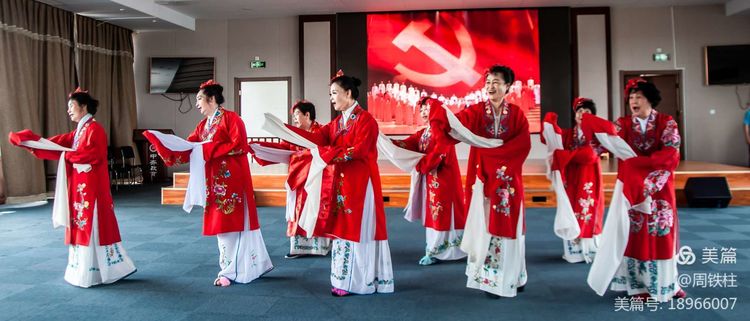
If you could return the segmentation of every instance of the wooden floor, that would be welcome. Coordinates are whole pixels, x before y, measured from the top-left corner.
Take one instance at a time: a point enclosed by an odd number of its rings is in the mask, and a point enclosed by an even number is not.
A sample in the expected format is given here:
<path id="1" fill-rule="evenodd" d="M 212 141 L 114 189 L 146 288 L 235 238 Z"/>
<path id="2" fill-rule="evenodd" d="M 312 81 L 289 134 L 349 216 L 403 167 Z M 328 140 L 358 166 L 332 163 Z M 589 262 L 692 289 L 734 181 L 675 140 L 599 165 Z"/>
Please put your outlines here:
<path id="1" fill-rule="evenodd" d="M 691 161 L 682 161 L 675 172 L 677 201 L 680 206 L 685 206 L 684 185 L 689 177 L 726 177 L 728 181 L 732 195 L 731 205 L 738 206 L 750 206 L 750 168 L 728 165 Z M 251 167 L 256 200 L 258 206 L 284 206 L 286 201 L 284 186 L 287 170 L 286 165 L 275 165 L 262 167 L 254 163 Z M 550 183 L 545 176 L 545 165 L 543 160 L 528 160 L 524 165 L 523 181 L 525 190 L 525 207 L 556 207 L 556 199 Z M 408 196 L 410 175 L 402 172 L 388 161 L 380 161 L 379 164 L 385 207 L 402 207 L 406 205 Z M 174 173 L 174 186 L 162 188 L 162 204 L 182 204 L 190 173 Z M 608 204 L 613 190 L 617 172 L 616 162 L 611 160 L 603 160 L 602 169 L 605 192 Z M 466 161 L 460 161 L 463 176 L 465 175 Z"/>

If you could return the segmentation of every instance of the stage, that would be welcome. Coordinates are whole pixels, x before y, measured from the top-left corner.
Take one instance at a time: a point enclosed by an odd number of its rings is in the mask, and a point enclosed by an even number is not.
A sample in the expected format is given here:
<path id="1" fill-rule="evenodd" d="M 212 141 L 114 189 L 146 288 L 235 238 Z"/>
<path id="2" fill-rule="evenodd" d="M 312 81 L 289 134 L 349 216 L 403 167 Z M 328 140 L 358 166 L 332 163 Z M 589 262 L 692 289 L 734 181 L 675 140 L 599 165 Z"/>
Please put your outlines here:
<path id="1" fill-rule="evenodd" d="M 687 206 L 684 191 L 685 182 L 692 177 L 726 177 L 732 194 L 731 206 L 750 206 L 750 168 L 729 165 L 692 161 L 682 161 L 675 172 L 675 181 L 677 201 L 679 206 Z M 284 187 L 287 170 L 286 165 L 275 165 L 263 167 L 253 162 L 251 168 L 256 201 L 258 206 L 285 206 L 286 194 Z M 525 204 L 526 208 L 543 207 L 556 207 L 556 199 L 550 183 L 545 174 L 545 165 L 543 160 L 527 160 L 524 166 L 523 181 L 525 189 Z M 387 160 L 380 160 L 379 165 L 385 207 L 402 207 L 406 205 L 408 196 L 410 176 L 406 173 L 402 172 Z M 161 203 L 167 205 L 179 205 L 183 203 L 184 196 L 190 173 L 173 173 L 173 186 L 162 188 L 161 197 Z M 616 160 L 602 160 L 602 169 L 607 205 L 614 188 L 617 172 Z M 464 176 L 467 166 L 465 160 L 460 160 L 460 167 Z"/>

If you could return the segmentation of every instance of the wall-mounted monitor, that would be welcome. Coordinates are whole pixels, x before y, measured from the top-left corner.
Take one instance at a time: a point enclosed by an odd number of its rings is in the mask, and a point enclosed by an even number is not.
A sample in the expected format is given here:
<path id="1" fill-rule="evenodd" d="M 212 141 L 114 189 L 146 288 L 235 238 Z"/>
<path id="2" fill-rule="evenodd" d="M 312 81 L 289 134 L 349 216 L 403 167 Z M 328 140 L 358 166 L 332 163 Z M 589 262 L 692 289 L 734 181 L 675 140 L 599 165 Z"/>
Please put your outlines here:
<path id="1" fill-rule="evenodd" d="M 725 85 L 750 84 L 750 44 L 744 45 L 707 46 L 705 49 L 705 60 L 706 84 L 711 85 Z"/>
<path id="2" fill-rule="evenodd" d="M 152 57 L 150 63 L 150 71 L 149 92 L 152 94 L 177 93 L 198 93 L 200 84 L 215 77 L 215 59 L 211 57 Z"/>

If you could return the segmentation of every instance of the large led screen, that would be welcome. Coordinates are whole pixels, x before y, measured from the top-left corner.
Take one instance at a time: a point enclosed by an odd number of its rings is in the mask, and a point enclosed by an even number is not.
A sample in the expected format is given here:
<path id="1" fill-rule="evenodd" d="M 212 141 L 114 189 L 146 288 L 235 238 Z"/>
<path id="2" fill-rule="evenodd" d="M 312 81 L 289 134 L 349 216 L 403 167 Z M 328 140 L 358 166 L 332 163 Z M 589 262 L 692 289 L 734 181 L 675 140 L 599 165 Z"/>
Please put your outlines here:
<path id="1" fill-rule="evenodd" d="M 494 64 L 506 65 L 514 70 L 516 78 L 511 87 L 506 99 L 522 108 L 528 118 L 531 132 L 540 132 L 539 34 L 537 10 L 471 10 L 467 11 L 435 11 L 375 14 L 367 14 L 368 108 L 378 121 L 381 131 L 387 134 L 411 134 L 425 125 L 419 116 L 418 102 L 421 97 L 430 96 L 441 100 L 454 112 L 487 98 L 483 90 L 485 69 Z"/>

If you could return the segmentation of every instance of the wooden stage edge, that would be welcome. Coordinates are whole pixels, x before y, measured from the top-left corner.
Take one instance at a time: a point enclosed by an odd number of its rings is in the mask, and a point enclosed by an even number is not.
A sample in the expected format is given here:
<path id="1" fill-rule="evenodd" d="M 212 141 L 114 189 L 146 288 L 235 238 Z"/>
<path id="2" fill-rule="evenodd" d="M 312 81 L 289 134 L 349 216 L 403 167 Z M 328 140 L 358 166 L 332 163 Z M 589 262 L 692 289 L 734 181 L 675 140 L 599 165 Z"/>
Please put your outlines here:
<path id="1" fill-rule="evenodd" d="M 732 194 L 731 206 L 750 206 L 750 168 L 738 166 L 692 161 L 682 161 L 675 172 L 675 184 L 678 206 L 687 206 L 684 190 L 685 182 L 692 177 L 726 177 Z M 286 178 L 287 169 L 285 165 L 275 165 L 262 167 L 254 163 L 251 166 L 256 202 L 258 206 L 285 206 L 286 196 L 284 185 Z M 538 207 L 556 207 L 556 198 L 550 184 L 545 175 L 545 166 L 543 160 L 528 160 L 524 165 L 523 181 L 525 190 L 525 206 L 529 208 Z M 385 207 L 402 207 L 406 205 L 408 196 L 410 175 L 402 172 L 388 161 L 379 161 L 379 166 Z M 186 188 L 190 173 L 173 173 L 173 186 L 162 188 L 162 205 L 179 205 L 183 202 Z M 609 204 L 617 173 L 615 161 L 602 160 L 602 171 L 607 204 Z M 459 161 L 463 172 L 466 167 L 466 160 Z"/>

